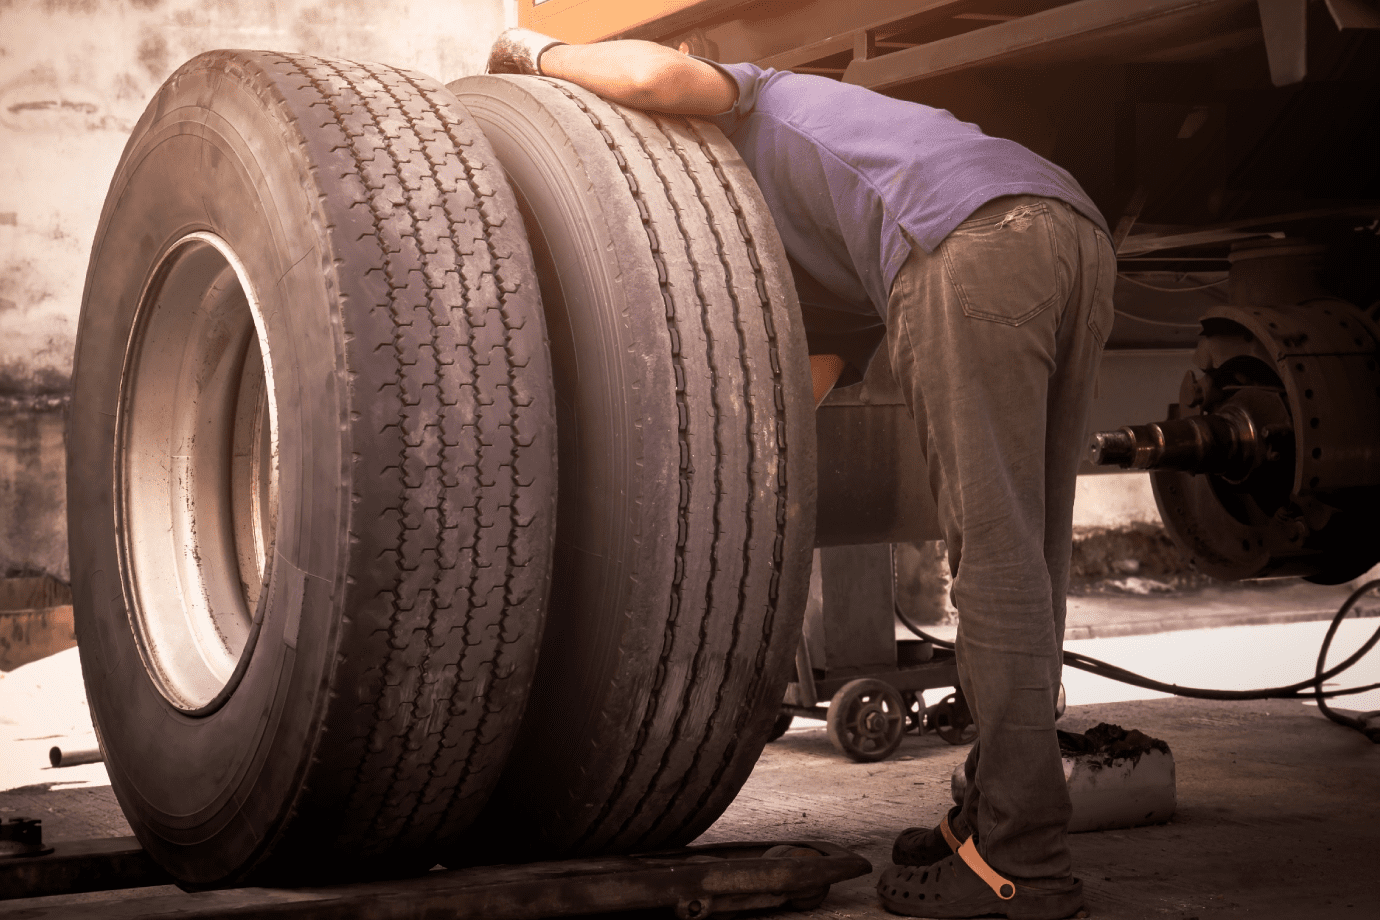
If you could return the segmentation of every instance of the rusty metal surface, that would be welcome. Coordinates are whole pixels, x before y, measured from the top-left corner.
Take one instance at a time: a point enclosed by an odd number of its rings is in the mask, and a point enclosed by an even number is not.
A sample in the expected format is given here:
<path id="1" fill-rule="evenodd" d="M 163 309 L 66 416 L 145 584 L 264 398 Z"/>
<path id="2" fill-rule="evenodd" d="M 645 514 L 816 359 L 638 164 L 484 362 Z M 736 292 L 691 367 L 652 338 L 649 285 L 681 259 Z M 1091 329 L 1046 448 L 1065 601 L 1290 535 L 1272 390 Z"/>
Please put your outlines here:
<path id="1" fill-rule="evenodd" d="M 1070 170 L 1114 224 L 1131 215 L 1123 256 L 1190 247 L 1220 256 L 1228 243 L 1264 232 L 1318 232 L 1364 217 L 1374 199 L 1372 171 L 1351 152 L 1363 148 L 1371 107 L 1377 15 L 1371 3 L 1354 0 L 1307 4 L 1306 30 L 1293 28 L 1304 5 L 1295 0 L 877 0 L 862 5 L 825 0 L 681 3 L 674 15 L 623 17 L 621 35 L 690 45 L 699 55 L 830 76 L 951 110 L 958 118 L 980 124 L 987 133 L 1010 138 Z M 617 0 L 584 0 L 580 10 L 614 10 Z M 1285 74 L 1286 91 L 1272 85 L 1271 68 Z M 1307 80 L 1295 82 L 1306 56 Z"/>
<path id="2" fill-rule="evenodd" d="M 958 686 L 957 664 L 951 651 L 936 649 L 934 660 L 916 665 L 907 665 L 894 669 L 869 671 L 861 670 L 844 675 L 815 680 L 811 685 L 818 696 L 813 704 L 802 693 L 802 685 L 796 681 L 788 685 L 783 708 L 797 715 L 823 720 L 827 714 L 827 708 L 819 704 L 818 700 L 829 699 L 851 681 L 868 678 L 882 680 L 901 692 L 920 692 L 937 688 Z"/>
<path id="3" fill-rule="evenodd" d="M 896 668 L 897 657 L 891 548 L 887 543 L 820 548 L 816 550 L 814 570 L 819 572 L 821 588 L 817 603 L 813 589 L 806 608 L 803 632 L 813 667 L 828 673 L 889 670 Z"/>
<path id="4" fill-rule="evenodd" d="M 940 539 L 936 510 L 930 491 L 925 461 L 914 423 L 891 372 L 885 347 L 877 352 L 861 384 L 833 392 L 816 411 L 818 488 L 816 542 L 818 547 Z"/>
<path id="5" fill-rule="evenodd" d="M 43 856 L 0 860 L 0 900 L 142 887 L 169 884 L 172 880 L 142 849 L 135 837 L 112 837 L 84 840 L 52 842 L 53 852 Z"/>
<path id="6" fill-rule="evenodd" d="M 6 672 L 75 646 L 76 637 L 72 605 L 65 605 L 36 609 L 10 610 L 0 609 L 0 672 Z"/>
<path id="7" fill-rule="evenodd" d="M 818 441 L 818 493 L 816 545 L 821 547 L 853 544 L 931 540 L 940 538 L 935 508 L 914 423 L 904 406 L 825 405 L 818 410 L 816 421 Z"/>
<path id="8" fill-rule="evenodd" d="M 1308 300 L 1304 305 L 1235 303 L 1208 311 L 1195 361 L 1202 374 L 1187 377 L 1169 423 L 1228 414 L 1234 406 L 1247 408 L 1267 450 L 1246 467 L 1232 470 L 1192 465 L 1152 473 L 1152 484 L 1166 529 L 1199 569 L 1214 577 L 1239 578 L 1297 575 L 1331 584 L 1357 577 L 1380 559 L 1380 544 L 1371 525 L 1380 494 L 1380 434 L 1374 422 L 1380 415 L 1380 331 L 1364 313 L 1347 303 L 1310 293 L 1313 248 L 1282 244 L 1245 253 L 1233 266 L 1232 298 L 1268 299 L 1271 294 Z"/>
<path id="9" fill-rule="evenodd" d="M 753 6 L 726 17 L 699 23 L 706 37 L 718 51 L 718 59 L 728 62 L 748 60 L 779 69 L 793 69 L 837 53 L 854 50 L 858 33 L 873 33 L 873 47 L 885 51 L 894 32 L 946 23 L 978 5 L 974 0 L 873 0 L 867 4 L 840 3 L 835 0 L 800 0 L 794 3 Z M 990 24 L 982 20 L 964 20 L 968 28 Z M 1025 13 L 1032 4 L 1027 2 L 1021 4 Z M 1046 0 L 1042 6 L 1054 5 L 1053 0 Z"/>
<path id="10" fill-rule="evenodd" d="M 816 681 L 816 688 L 821 698 L 830 697 L 853 679 L 871 678 L 885 681 L 900 691 L 922 691 L 936 688 L 957 686 L 958 681 L 956 661 L 951 651 L 943 649 L 935 649 L 933 659 L 920 664 L 902 666 L 896 669 L 871 671 L 861 670 Z"/>
<path id="11" fill-rule="evenodd" d="M 1267 52 L 1272 82 L 1278 87 L 1302 81 L 1307 73 L 1307 0 L 1258 0 L 1263 37 Z"/>
<path id="12" fill-rule="evenodd" d="M 21 817 L 12 817 L 0 824 L 0 865 L 4 860 L 47 855 L 54 849 L 43 844 L 41 820 Z"/>
<path id="13" fill-rule="evenodd" d="M 746 5 L 749 0 L 594 0 L 517 0 L 518 23 L 523 27 L 543 32 L 568 42 L 594 42 L 622 35 L 636 35 L 640 28 L 654 26 L 662 32 L 684 27 L 734 8 Z"/>
<path id="14" fill-rule="evenodd" d="M 1125 258 L 1157 251 L 1213 244 L 1230 243 L 1266 236 L 1269 231 L 1261 227 L 1279 227 L 1331 218 L 1352 219 L 1359 221 L 1373 220 L 1380 215 L 1380 201 L 1347 206 L 1265 216 L 1259 216 L 1188 230 L 1182 228 L 1154 229 L 1132 232 L 1118 251 L 1119 257 Z"/>
<path id="15" fill-rule="evenodd" d="M 1339 29 L 1380 29 L 1380 10 L 1366 0 L 1326 0 L 1327 7 Z"/>
<path id="16" fill-rule="evenodd" d="M 925 461 L 914 421 L 893 382 L 883 349 L 878 354 L 863 384 L 831 394 L 817 411 L 818 489 L 816 545 L 822 547 L 941 539 Z M 1130 349 L 1105 352 L 1091 411 L 1089 432 L 1159 419 L 1177 398 L 1180 381 L 1193 365 L 1191 349 Z M 1109 471 L 1084 463 L 1083 473 Z"/>
<path id="17" fill-rule="evenodd" d="M 976 66 L 1034 65 L 1130 54 L 1177 43 L 1201 41 L 1203 35 L 1227 35 L 1249 25 L 1253 42 L 1262 40 L 1256 0 L 1084 0 L 1067 4 L 1052 0 L 1007 0 L 980 4 L 971 0 L 876 0 L 867 4 L 849 4 L 828 0 L 798 0 L 786 3 L 745 3 L 733 0 L 631 4 L 617 0 L 580 1 L 578 22 L 568 0 L 538 5 L 522 22 L 571 40 L 635 37 L 674 43 L 700 34 L 712 56 L 727 62 L 748 60 L 781 69 L 836 70 L 848 81 L 879 90 Z M 824 59 L 848 52 L 853 60 L 824 63 Z"/>
<path id="18" fill-rule="evenodd" d="M 519 920 L 671 907 L 682 920 L 697 920 L 718 912 L 786 906 L 813 907 L 831 885 L 872 871 L 868 860 L 828 843 L 791 841 L 784 843 L 729 843 L 648 855 L 437 871 L 412 879 L 328 887 L 288 889 L 244 888 L 45 907 L 41 901 L 29 901 L 12 915 L 27 918 L 50 918 L 80 914 L 85 920 L 161 917 L 197 918 L 282 916 L 300 920 L 323 918 L 481 917 L 485 920 Z M 129 859 L 132 838 L 121 838 L 107 844 L 122 858 Z M 0 875 L 0 890 L 13 897 L 18 890 Z M 166 879 L 151 879 L 138 884 L 160 884 Z M 65 890 L 94 890 L 90 885 Z"/>
<path id="19" fill-rule="evenodd" d="M 1208 312 L 1203 319 L 1217 327 L 1224 323 L 1244 331 L 1245 342 L 1239 345 L 1223 334 L 1205 339 L 1198 356 L 1205 371 L 1220 367 L 1244 354 L 1275 370 L 1284 386 L 1295 425 L 1297 462 L 1292 482 L 1295 494 L 1333 494 L 1347 489 L 1375 487 L 1380 477 L 1380 434 L 1374 422 L 1380 418 L 1380 372 L 1375 358 L 1380 347 L 1380 334 L 1362 312 L 1344 302 L 1319 300 L 1306 305 L 1258 306 L 1224 306 Z"/>
<path id="20" fill-rule="evenodd" d="M 853 60 L 845 70 L 844 81 L 879 90 L 980 65 L 986 66 L 1029 65 L 1112 57 L 1152 48 L 1178 36 L 1207 34 L 1233 19 L 1252 0 L 1129 0 L 1113 3 L 1101 0 L 1080 1 L 868 60 Z"/>
<path id="21" fill-rule="evenodd" d="M 785 706 L 789 712 L 823 719 L 828 712 L 819 702 L 830 698 L 852 681 L 863 678 L 882 680 L 900 692 L 956 686 L 957 676 L 953 652 L 914 639 L 897 640 L 892 547 L 887 543 L 817 548 L 801 643 L 798 649 L 796 676 L 786 689 Z"/>

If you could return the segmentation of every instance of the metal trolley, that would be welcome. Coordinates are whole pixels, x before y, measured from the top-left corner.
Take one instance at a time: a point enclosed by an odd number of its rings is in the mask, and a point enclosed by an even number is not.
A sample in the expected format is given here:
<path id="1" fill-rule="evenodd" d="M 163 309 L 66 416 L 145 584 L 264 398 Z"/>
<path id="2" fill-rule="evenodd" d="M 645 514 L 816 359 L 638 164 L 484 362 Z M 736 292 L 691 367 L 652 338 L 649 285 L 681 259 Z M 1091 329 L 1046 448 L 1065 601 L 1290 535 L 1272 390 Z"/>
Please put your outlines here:
<path id="1" fill-rule="evenodd" d="M 897 640 L 892 544 L 868 544 L 816 548 L 809 602 L 806 609 L 802 639 L 797 652 L 796 679 L 789 684 L 774 738 L 784 733 L 796 715 L 825 721 L 831 742 L 842 754 L 860 762 L 880 762 L 894 753 L 906 732 L 934 732 L 953 745 L 970 742 L 977 732 L 960 689 L 927 707 L 922 691 L 942 687 L 959 687 L 954 652 L 919 638 Z"/>

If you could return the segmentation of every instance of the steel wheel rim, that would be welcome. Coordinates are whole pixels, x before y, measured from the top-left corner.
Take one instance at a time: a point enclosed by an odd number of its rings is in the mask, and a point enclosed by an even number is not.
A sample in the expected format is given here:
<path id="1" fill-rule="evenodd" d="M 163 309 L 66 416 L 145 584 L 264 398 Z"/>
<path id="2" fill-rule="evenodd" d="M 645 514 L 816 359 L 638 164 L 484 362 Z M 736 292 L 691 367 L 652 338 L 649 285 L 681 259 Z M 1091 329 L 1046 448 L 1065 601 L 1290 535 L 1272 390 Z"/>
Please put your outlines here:
<path id="1" fill-rule="evenodd" d="M 117 407 L 115 456 L 116 532 L 120 542 L 121 576 L 131 624 L 149 677 L 168 701 L 188 714 L 205 714 L 219 707 L 231 695 L 250 659 L 262 621 L 263 596 L 271 569 L 278 504 L 278 414 L 273 394 L 271 357 L 260 304 L 243 263 L 223 238 L 198 231 L 178 239 L 159 259 L 143 292 L 126 350 Z"/>

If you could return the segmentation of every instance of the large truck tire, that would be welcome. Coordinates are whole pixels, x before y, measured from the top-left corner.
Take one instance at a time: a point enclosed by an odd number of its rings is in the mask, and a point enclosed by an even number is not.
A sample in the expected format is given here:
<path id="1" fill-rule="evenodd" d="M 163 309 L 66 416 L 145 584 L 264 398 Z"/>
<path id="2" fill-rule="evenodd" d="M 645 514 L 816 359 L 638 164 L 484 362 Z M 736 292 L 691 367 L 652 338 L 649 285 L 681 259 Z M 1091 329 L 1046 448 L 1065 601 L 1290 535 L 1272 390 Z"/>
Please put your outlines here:
<path id="1" fill-rule="evenodd" d="M 381 66 L 261 52 L 221 51 L 196 57 L 167 80 L 134 130 L 113 180 L 93 246 L 80 323 L 68 439 L 68 508 L 77 631 L 87 691 L 114 791 L 143 847 L 186 887 L 425 869 L 462 835 L 493 787 L 517 730 L 535 666 L 549 582 L 556 485 L 553 391 L 538 290 L 514 201 L 483 137 L 451 94 L 430 78 Z"/>
<path id="2" fill-rule="evenodd" d="M 536 683 L 515 751 L 473 839 L 485 844 L 456 857 L 472 861 L 586 855 L 680 845 L 706 829 L 732 800 L 770 737 L 798 642 L 811 562 L 815 511 L 815 438 L 804 334 L 784 252 L 755 184 L 731 145 L 711 124 L 623 109 L 566 83 L 536 77 L 480 76 L 448 84 L 483 128 L 516 192 L 535 256 L 552 345 L 561 476 L 553 589 Z"/>

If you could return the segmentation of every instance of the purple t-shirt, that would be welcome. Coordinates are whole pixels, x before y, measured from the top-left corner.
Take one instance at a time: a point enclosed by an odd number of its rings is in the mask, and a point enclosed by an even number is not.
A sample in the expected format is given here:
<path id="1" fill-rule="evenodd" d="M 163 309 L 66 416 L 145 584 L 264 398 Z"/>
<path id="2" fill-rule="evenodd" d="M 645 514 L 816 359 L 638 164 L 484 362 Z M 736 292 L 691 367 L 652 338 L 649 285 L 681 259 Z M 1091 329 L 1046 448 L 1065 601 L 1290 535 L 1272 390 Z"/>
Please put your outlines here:
<path id="1" fill-rule="evenodd" d="M 712 118 L 741 154 L 761 189 L 796 271 L 809 267 L 801 301 L 809 305 L 885 319 L 890 286 L 912 249 L 906 235 L 931 252 L 953 229 L 986 202 L 1004 195 L 1030 194 L 1061 199 L 1106 229 L 1104 218 L 1070 174 L 1011 140 L 991 137 L 947 112 L 822 77 L 763 69 L 748 63 L 723 65 L 708 60 L 737 82 L 738 100 L 732 110 Z"/>

